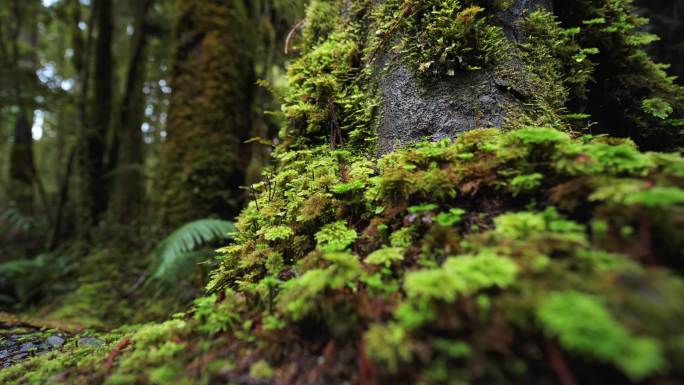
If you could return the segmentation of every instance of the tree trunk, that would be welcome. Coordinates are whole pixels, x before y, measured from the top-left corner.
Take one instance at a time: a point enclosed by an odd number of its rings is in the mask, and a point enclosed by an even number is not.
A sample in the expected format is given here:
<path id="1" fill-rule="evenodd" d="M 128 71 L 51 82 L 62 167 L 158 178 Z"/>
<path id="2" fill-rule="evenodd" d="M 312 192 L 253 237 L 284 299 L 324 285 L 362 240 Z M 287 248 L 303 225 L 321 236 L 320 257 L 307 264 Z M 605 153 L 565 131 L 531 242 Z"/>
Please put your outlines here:
<path id="1" fill-rule="evenodd" d="M 36 178 L 32 132 L 34 108 L 33 91 L 37 80 L 35 72 L 38 67 L 37 56 L 34 50 L 37 48 L 38 40 L 37 20 L 33 19 L 31 13 L 35 11 L 37 5 L 37 1 L 29 1 L 24 3 L 14 0 L 11 5 L 14 27 L 11 33 L 11 51 L 9 55 L 10 66 L 15 72 L 16 78 L 11 79 L 10 86 L 13 92 L 14 101 L 17 111 L 13 134 L 13 140 L 10 152 L 10 197 L 24 215 L 30 216 L 34 215 L 34 190 Z M 24 47 L 29 46 L 29 51 Z"/>
<path id="2" fill-rule="evenodd" d="M 250 158 L 243 143 L 248 137 L 254 84 L 251 47 L 249 41 L 252 31 L 244 3 L 240 1 L 209 2 L 196 0 L 176 1 L 176 41 L 171 83 L 173 90 L 170 105 L 166 140 L 162 144 L 157 194 L 159 202 L 162 227 L 175 227 L 187 221 L 212 215 L 231 218 L 239 211 L 243 201 L 243 194 L 240 188 L 245 182 L 245 169 Z"/>
<path id="3" fill-rule="evenodd" d="M 446 76 L 425 79 L 401 59 L 402 55 L 387 49 L 379 54 L 378 67 L 387 69 L 378 72 L 377 79 L 382 97 L 382 104 L 379 111 L 380 119 L 378 129 L 379 153 L 387 153 L 397 146 L 427 138 L 434 140 L 453 138 L 460 133 L 480 127 L 503 127 L 512 115 L 521 110 L 534 94 L 543 93 L 542 87 L 552 86 L 533 82 L 535 70 L 518 54 L 516 44 L 524 43 L 526 39 L 521 22 L 523 18 L 540 9 L 551 10 L 551 0 L 517 0 L 509 2 L 508 8 L 502 9 L 487 1 L 480 2 L 486 7 L 490 5 L 494 11 L 491 17 L 501 23 L 506 39 L 512 44 L 502 45 L 503 52 L 496 52 L 505 59 L 499 64 L 472 71 L 462 71 Z M 548 100 L 539 100 L 540 107 L 558 109 L 558 105 Z M 548 123 L 542 121 L 543 116 L 536 117 L 527 115 L 530 120 L 539 124 Z M 387 42 L 393 41 L 394 37 L 386 36 Z"/>
<path id="4" fill-rule="evenodd" d="M 34 163 L 33 142 L 30 122 L 22 113 L 17 119 L 15 125 L 10 157 L 10 186 L 11 198 L 22 213 L 24 215 L 30 216 L 34 214 L 34 173 L 35 167 Z"/>
<path id="5" fill-rule="evenodd" d="M 144 146 L 141 128 L 146 100 L 143 91 L 146 68 L 147 20 L 147 14 L 154 1 L 145 0 L 140 2 L 136 2 L 134 31 L 123 96 L 121 102 L 121 109 L 118 123 L 117 140 L 117 156 L 116 169 L 114 173 L 113 189 L 110 202 L 110 217 L 114 223 L 125 225 L 133 223 L 141 217 L 145 197 L 144 176 Z"/>
<path id="6" fill-rule="evenodd" d="M 79 190 L 78 203 L 80 232 L 82 236 L 98 223 L 107 205 L 107 178 L 105 166 L 106 143 L 107 133 L 109 129 L 112 104 L 113 68 L 112 59 L 112 39 L 113 35 L 112 8 L 112 0 L 98 0 L 93 3 L 94 23 L 89 25 L 89 35 L 96 27 L 95 52 L 93 78 L 94 89 L 92 109 L 92 121 L 88 121 L 88 113 L 84 112 L 81 137 L 79 144 Z M 89 55 L 85 55 L 82 62 L 83 84 L 83 104 L 87 100 L 88 90 L 88 78 Z M 91 45 L 87 42 L 86 49 Z"/>

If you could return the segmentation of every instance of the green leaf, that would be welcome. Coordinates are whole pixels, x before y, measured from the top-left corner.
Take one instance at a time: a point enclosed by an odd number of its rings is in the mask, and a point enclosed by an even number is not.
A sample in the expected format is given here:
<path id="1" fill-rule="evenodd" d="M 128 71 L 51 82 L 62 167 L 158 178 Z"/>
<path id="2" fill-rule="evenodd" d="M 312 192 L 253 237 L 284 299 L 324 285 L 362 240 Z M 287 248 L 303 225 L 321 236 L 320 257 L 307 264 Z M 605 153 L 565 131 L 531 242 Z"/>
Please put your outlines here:
<path id="1" fill-rule="evenodd" d="M 446 212 L 441 213 L 435 217 L 436 222 L 443 227 L 449 227 L 453 226 L 457 224 L 461 221 L 462 217 L 466 212 L 465 210 L 458 208 L 453 208 Z"/>
<path id="2" fill-rule="evenodd" d="M 432 203 L 428 204 L 424 204 L 420 205 L 412 206 L 408 208 L 408 212 L 412 214 L 433 211 L 439 207 L 435 204 L 430 204 Z"/>
<path id="3" fill-rule="evenodd" d="M 378 265 L 382 265 L 389 266 L 394 262 L 403 260 L 404 256 L 404 249 L 402 248 L 385 247 L 375 251 L 366 257 L 365 261 L 367 264 Z"/>
<path id="4" fill-rule="evenodd" d="M 323 251 L 340 251 L 344 250 L 356 240 L 357 234 L 355 230 L 347 228 L 344 221 L 339 221 L 324 226 L 315 236 L 318 248 Z"/>
<path id="5" fill-rule="evenodd" d="M 151 260 L 158 265 L 151 278 L 171 282 L 176 279 L 174 272 L 178 271 L 179 266 L 186 264 L 190 261 L 194 263 L 204 260 L 212 254 L 209 252 L 203 251 L 197 251 L 203 246 L 222 240 L 230 238 L 228 234 L 236 231 L 233 223 L 228 221 L 215 219 L 201 219 L 184 225 L 172 233 L 157 246 L 150 255 Z"/>
<path id="6" fill-rule="evenodd" d="M 275 226 L 266 228 L 263 232 L 264 238 L 268 241 L 285 240 L 289 238 L 294 235 L 294 231 L 290 227 L 286 226 Z"/>
<path id="7" fill-rule="evenodd" d="M 671 115 L 673 111 L 673 107 L 669 103 L 664 100 L 660 98 L 650 98 L 642 101 L 642 107 L 643 111 L 648 113 L 653 116 L 662 120 L 667 119 Z"/>

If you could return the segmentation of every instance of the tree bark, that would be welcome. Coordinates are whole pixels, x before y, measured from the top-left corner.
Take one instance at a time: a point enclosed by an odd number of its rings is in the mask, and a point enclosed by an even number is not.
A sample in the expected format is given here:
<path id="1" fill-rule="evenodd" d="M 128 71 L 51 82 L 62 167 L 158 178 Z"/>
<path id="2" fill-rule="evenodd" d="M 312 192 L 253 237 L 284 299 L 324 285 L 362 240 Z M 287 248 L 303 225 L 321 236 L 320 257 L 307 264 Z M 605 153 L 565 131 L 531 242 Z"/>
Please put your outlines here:
<path id="1" fill-rule="evenodd" d="M 244 3 L 240 1 L 207 2 L 196 0 L 176 1 L 176 16 L 175 53 L 171 83 L 173 90 L 171 98 L 166 139 L 162 145 L 160 157 L 160 172 L 157 185 L 158 204 L 160 208 L 161 224 L 164 228 L 174 227 L 191 220 L 213 215 L 232 218 L 242 206 L 243 198 L 240 188 L 245 182 L 245 169 L 250 156 L 243 143 L 249 136 L 254 83 L 252 61 L 252 46 L 248 43 L 252 30 Z"/>
<path id="2" fill-rule="evenodd" d="M 382 98 L 378 130 L 379 152 L 383 154 L 392 151 L 395 147 L 426 138 L 437 140 L 454 137 L 462 132 L 481 127 L 504 127 L 510 113 L 521 108 L 523 104 L 529 102 L 531 95 L 539 91 L 529 82 L 530 70 L 526 63 L 517 55 L 515 45 L 526 40 L 519 21 L 535 10 L 552 8 L 551 0 L 515 0 L 505 9 L 496 8 L 493 1 L 483 1 L 483 6 L 494 10 L 493 17 L 503 29 L 506 39 L 510 41 L 509 52 L 501 52 L 500 56 L 507 56 L 506 61 L 498 66 L 425 80 L 405 63 L 400 55 L 388 49 L 380 55 L 377 78 Z"/>

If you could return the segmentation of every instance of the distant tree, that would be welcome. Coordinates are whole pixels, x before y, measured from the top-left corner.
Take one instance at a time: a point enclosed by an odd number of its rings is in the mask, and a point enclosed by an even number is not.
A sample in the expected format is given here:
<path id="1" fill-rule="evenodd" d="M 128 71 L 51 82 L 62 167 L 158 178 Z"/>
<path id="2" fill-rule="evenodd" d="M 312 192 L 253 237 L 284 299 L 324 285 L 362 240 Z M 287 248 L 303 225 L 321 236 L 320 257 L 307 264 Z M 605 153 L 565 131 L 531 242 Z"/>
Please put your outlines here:
<path id="1" fill-rule="evenodd" d="M 10 197 L 23 214 L 32 216 L 34 209 L 34 193 L 36 176 L 32 132 L 34 109 L 34 95 L 37 89 L 36 71 L 38 67 L 36 49 L 38 44 L 37 15 L 39 7 L 39 2 L 35 0 L 25 1 L 13 0 L 9 5 L 9 11 L 0 30 L 0 54 L 5 73 L 2 79 L 6 85 L 10 98 L 11 103 L 15 108 L 14 119 L 15 119 L 10 152 L 10 166 L 9 170 L 10 190 Z"/>
<path id="2" fill-rule="evenodd" d="M 120 103 L 120 112 L 115 126 L 116 132 L 116 160 L 113 179 L 109 211 L 110 217 L 115 223 L 128 224 L 140 219 L 144 209 L 143 205 L 145 197 L 144 160 L 144 145 L 141 127 L 143 121 L 146 98 L 143 92 L 143 86 L 145 79 L 149 23 L 147 17 L 154 0 L 132 1 L 133 8 L 133 25 L 134 31 L 131 41 L 131 50 L 126 72 L 125 84 Z"/>

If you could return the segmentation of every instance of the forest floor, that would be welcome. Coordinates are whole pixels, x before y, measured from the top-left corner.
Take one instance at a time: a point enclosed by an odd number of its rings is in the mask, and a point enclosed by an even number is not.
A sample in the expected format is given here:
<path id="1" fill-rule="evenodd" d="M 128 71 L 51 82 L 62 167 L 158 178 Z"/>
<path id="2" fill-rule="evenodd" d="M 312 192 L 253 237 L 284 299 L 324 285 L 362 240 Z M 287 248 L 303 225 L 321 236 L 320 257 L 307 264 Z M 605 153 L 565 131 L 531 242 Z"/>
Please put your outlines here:
<path id="1" fill-rule="evenodd" d="M 0 368 L 6 368 L 27 359 L 49 352 L 60 349 L 70 340 L 77 339 L 78 345 L 87 346 L 95 346 L 104 343 L 97 338 L 83 333 L 84 329 L 79 325 L 22 317 L 5 313 L 0 313 Z"/>

